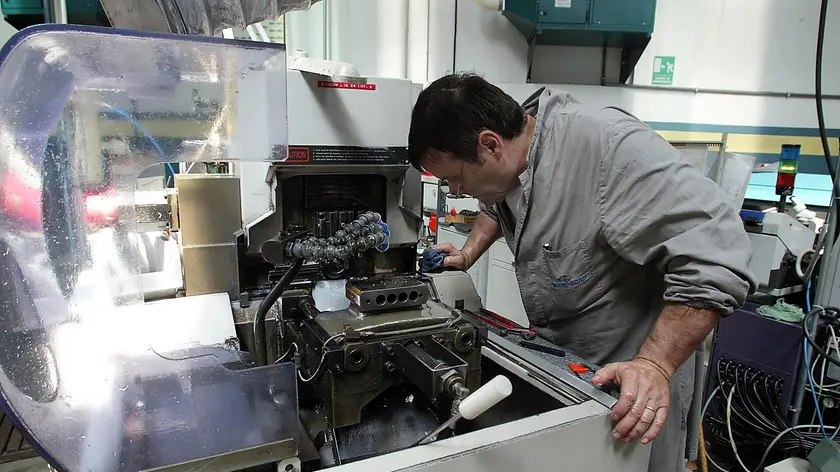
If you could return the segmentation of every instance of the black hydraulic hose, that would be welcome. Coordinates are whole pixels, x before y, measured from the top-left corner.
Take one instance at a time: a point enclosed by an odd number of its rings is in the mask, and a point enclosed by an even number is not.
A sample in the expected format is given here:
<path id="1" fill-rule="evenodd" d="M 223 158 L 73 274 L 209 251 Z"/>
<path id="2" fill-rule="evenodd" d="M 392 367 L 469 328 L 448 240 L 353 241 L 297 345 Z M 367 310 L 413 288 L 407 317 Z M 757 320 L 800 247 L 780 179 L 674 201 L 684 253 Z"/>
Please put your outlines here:
<path id="1" fill-rule="evenodd" d="M 303 264 L 303 259 L 297 258 L 292 266 L 269 292 L 265 299 L 262 301 L 255 315 L 253 328 L 254 334 L 254 359 L 257 365 L 266 365 L 267 363 L 265 324 L 266 317 L 268 312 L 277 301 L 290 283 L 298 274 Z"/>
<path id="2" fill-rule="evenodd" d="M 819 356 L 840 367 L 840 361 L 819 346 L 810 331 L 810 321 L 812 317 L 820 315 L 824 312 L 833 314 L 832 318 L 836 319 L 840 312 L 838 309 L 831 307 L 827 307 L 823 310 L 822 308 L 817 308 L 806 314 L 803 319 L 801 324 L 803 328 L 805 338 L 808 343 Z M 810 359 L 805 359 L 809 366 L 810 364 Z"/>
<path id="3" fill-rule="evenodd" d="M 832 179 L 834 196 L 836 198 L 840 197 L 840 188 L 834 178 L 836 173 L 836 169 L 831 158 L 831 153 L 828 141 L 823 108 L 822 81 L 822 72 L 823 52 L 828 4 L 828 0 L 822 0 L 819 21 L 817 40 L 815 68 L 815 96 L 819 131 L 827 167 L 829 171 L 829 175 Z"/>

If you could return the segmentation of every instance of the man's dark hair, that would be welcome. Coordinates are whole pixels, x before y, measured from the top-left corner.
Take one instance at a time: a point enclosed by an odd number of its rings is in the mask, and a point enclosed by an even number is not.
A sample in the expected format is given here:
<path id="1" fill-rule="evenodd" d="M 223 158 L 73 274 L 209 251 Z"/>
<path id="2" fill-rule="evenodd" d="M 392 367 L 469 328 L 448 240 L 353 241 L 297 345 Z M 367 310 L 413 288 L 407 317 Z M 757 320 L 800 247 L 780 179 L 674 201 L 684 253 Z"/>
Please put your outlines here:
<path id="1" fill-rule="evenodd" d="M 420 170 L 422 157 L 431 150 L 447 152 L 468 162 L 477 164 L 481 162 L 477 153 L 478 135 L 482 130 L 492 130 L 505 139 L 512 139 L 523 132 L 526 122 L 526 114 L 519 104 L 499 88 L 474 74 L 455 74 L 445 76 L 435 81 L 420 93 L 413 109 L 408 140 L 409 157 L 412 165 Z"/>

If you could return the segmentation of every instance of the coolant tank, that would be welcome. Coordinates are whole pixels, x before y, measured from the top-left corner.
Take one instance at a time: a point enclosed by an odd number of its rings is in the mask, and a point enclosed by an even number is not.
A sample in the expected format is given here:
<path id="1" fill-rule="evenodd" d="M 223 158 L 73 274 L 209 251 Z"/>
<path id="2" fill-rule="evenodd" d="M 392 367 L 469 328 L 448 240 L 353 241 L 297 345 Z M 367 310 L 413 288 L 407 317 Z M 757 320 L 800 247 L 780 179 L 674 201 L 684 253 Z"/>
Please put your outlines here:
<path id="1" fill-rule="evenodd" d="M 295 370 L 290 364 L 235 370 L 226 367 L 243 364 L 245 355 L 234 347 L 210 341 L 181 345 L 165 319 L 177 320 L 184 312 L 153 313 L 143 301 L 133 201 L 136 178 L 148 165 L 166 163 L 177 169 L 177 161 L 281 161 L 287 153 L 285 49 L 282 45 L 60 25 L 26 28 L 7 42 L 0 56 L 0 228 L 0 402 L 29 441 L 54 468 L 63 471 L 115 471 L 162 470 L 179 463 L 182 470 L 241 469 L 296 455 L 298 430 Z"/>

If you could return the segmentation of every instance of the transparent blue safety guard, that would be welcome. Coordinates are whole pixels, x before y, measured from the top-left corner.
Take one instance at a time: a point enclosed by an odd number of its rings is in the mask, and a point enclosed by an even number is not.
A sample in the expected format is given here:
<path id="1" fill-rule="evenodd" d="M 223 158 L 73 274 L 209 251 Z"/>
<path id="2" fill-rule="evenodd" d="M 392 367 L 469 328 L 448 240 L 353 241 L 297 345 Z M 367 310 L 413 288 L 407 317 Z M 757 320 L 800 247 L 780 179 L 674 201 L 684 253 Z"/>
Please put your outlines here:
<path id="1" fill-rule="evenodd" d="M 21 31 L 0 51 L 0 390 L 3 406 L 33 446 L 55 468 L 62 471 L 197 470 L 222 456 L 262 463 L 297 452 L 297 396 L 294 367 L 288 364 L 238 370 L 232 368 L 243 354 L 218 345 L 167 353 L 154 349 L 156 336 L 168 327 L 144 324 L 136 314 L 143 301 L 139 264 L 129 242 L 137 236 L 133 203 L 137 174 L 152 164 L 186 161 L 281 161 L 287 154 L 285 48 L 281 45 L 70 26 L 40 26 Z M 266 126 L 253 126 L 257 115 Z M 227 467 L 218 462 L 207 471 Z M 103 216 L 103 207 L 115 210 Z"/>

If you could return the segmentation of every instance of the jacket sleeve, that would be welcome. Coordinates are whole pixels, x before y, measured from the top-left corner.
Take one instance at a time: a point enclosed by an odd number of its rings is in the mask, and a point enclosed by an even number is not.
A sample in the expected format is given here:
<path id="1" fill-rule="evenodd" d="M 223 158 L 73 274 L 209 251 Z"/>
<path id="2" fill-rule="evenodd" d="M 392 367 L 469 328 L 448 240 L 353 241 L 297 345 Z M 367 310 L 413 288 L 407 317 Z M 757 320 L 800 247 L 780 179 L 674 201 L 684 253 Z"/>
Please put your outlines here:
<path id="1" fill-rule="evenodd" d="M 665 301 L 700 308 L 714 309 L 727 316 L 744 304 L 747 295 L 756 288 L 756 282 L 748 267 L 752 254 L 752 247 L 739 216 L 719 187 L 680 158 L 679 152 L 654 131 L 642 123 L 629 117 L 613 125 L 601 136 L 608 141 L 600 170 L 599 209 L 604 234 L 611 247 L 623 258 L 639 265 L 654 264 L 665 277 Z"/>
<path id="2" fill-rule="evenodd" d="M 492 219 L 498 222 L 499 220 L 495 205 L 488 206 L 484 204 L 479 202 L 479 207 L 480 211 L 485 213 Z"/>

